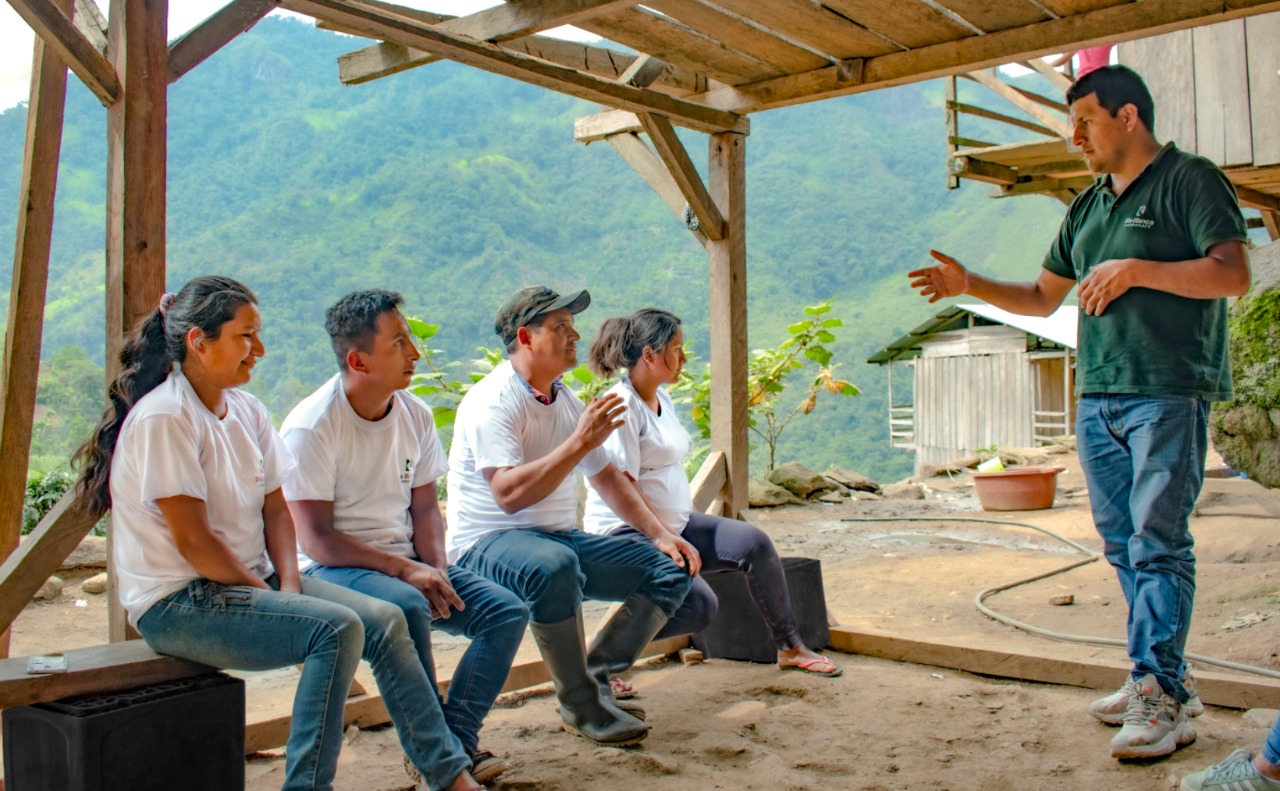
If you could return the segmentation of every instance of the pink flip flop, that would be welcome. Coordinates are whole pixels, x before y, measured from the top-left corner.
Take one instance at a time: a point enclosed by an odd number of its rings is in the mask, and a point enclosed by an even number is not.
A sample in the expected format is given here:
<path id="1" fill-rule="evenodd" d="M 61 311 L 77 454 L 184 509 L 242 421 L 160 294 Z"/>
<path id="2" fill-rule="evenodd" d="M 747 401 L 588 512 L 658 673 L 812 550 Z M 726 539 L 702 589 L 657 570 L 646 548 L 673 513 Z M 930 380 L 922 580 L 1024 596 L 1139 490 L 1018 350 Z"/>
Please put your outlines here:
<path id="1" fill-rule="evenodd" d="M 818 658 L 805 661 L 796 665 L 789 665 L 781 666 L 782 671 L 798 671 L 810 674 L 829 677 L 837 677 L 843 674 L 843 669 L 825 656 L 819 656 Z M 826 669 L 818 669 L 820 667 Z"/>

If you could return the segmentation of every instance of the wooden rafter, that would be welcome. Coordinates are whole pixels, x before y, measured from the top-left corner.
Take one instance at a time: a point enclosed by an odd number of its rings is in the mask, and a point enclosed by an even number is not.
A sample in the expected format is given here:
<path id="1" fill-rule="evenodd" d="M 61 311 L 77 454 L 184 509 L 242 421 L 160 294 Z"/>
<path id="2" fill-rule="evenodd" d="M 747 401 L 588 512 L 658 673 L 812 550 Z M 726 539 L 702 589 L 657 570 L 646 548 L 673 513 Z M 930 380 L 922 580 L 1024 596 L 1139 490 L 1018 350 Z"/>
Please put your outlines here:
<path id="1" fill-rule="evenodd" d="M 0 477 L 0 554 L 8 555 L 18 546 L 26 491 L 26 476 L 16 472 L 27 470 L 34 417 L 53 224 L 57 174 L 62 135 L 68 68 L 54 50 L 37 36 L 35 42 L 19 197 L 14 259 L 10 290 L 7 331 L 0 374 L 0 455 L 12 472 Z M 8 655 L 8 620 L 0 622 L 0 656 Z M 36 590 L 15 592 L 12 597 L 25 604 Z M 37 588 L 48 576 L 34 582 Z M 71 3 L 60 0 L 69 10 Z"/>
<path id="2" fill-rule="evenodd" d="M 756 0 L 715 0 L 715 5 L 755 20 L 780 36 L 804 45 L 835 60 L 841 60 L 855 56 L 863 57 L 890 53 L 902 50 L 903 46 L 893 44 L 818 3 L 786 3 Z"/>
<path id="3" fill-rule="evenodd" d="M 574 130 L 574 140 L 586 144 L 608 139 L 612 135 L 627 133 L 636 133 L 644 131 L 636 113 L 620 110 L 608 110 L 575 119 Z"/>
<path id="4" fill-rule="evenodd" d="M 608 136 L 607 141 L 625 162 L 646 182 L 677 217 L 683 219 L 683 213 L 687 204 L 677 184 L 657 154 L 635 133 L 621 133 Z M 707 239 L 700 230 L 695 230 L 695 236 L 704 247 Z"/>
<path id="5" fill-rule="evenodd" d="M 947 105 L 948 109 L 953 109 L 958 112 L 997 121 L 1051 137 L 1060 136 L 1057 130 L 971 104 L 948 100 Z"/>
<path id="6" fill-rule="evenodd" d="M 286 8 L 321 19 L 329 20 L 372 37 L 427 51 L 433 51 L 463 64 L 598 103 L 639 112 L 654 112 L 668 117 L 682 125 L 705 132 L 732 130 L 745 133 L 750 123 L 738 114 L 713 109 L 662 94 L 624 85 L 509 51 L 488 42 L 478 42 L 402 16 L 392 14 L 354 0 L 284 0 Z"/>
<path id="7" fill-rule="evenodd" d="M 69 15 L 50 0 L 7 0 L 10 4 L 35 32 L 90 89 L 104 105 L 111 105 L 119 95 L 120 86 L 116 71 L 91 40 L 78 28 Z"/>
<path id="8" fill-rule="evenodd" d="M 1069 192 L 1073 193 L 1084 189 L 1093 184 L 1095 178 L 1089 175 L 1058 178 L 1054 177 L 1047 177 L 1035 178 L 1013 184 L 1000 185 L 992 188 L 991 197 L 1010 197 L 1027 194 Z"/>
<path id="9" fill-rule="evenodd" d="M 280 4 L 280 0 L 233 0 L 181 37 L 170 46 L 168 60 L 168 80 L 171 84 L 240 34 L 248 30 Z"/>
<path id="10" fill-rule="evenodd" d="M 1002 98 L 1020 109 L 1050 129 L 1057 135 L 1065 140 L 1070 140 L 1072 136 L 1071 126 L 1061 118 L 1025 97 L 1003 81 L 993 71 L 975 71 L 968 73 L 970 77 Z"/>
<path id="11" fill-rule="evenodd" d="M 1225 4 L 1220 0 L 1166 0 L 1162 2 L 1123 3 L 1026 26 L 924 46 L 916 49 L 867 58 L 861 82 L 842 79 L 835 66 L 744 85 L 718 87 L 689 99 L 723 110 L 746 113 L 837 96 L 870 91 L 1036 58 L 1074 48 L 1119 42 L 1140 35 L 1151 35 L 1280 10 L 1277 0 L 1233 0 Z"/>
<path id="12" fill-rule="evenodd" d="M 99 53 L 105 54 L 107 45 L 107 21 L 94 0 L 76 0 L 72 20 L 75 26 L 92 44 Z"/>
<path id="13" fill-rule="evenodd" d="M 697 0 L 646 0 L 645 6 L 683 23 L 696 30 L 714 31 L 715 38 L 726 47 L 739 52 L 750 53 L 755 57 L 788 73 L 818 68 L 832 63 L 833 59 L 793 44 L 773 33 L 742 21 L 739 17 Z"/>
<path id="14" fill-rule="evenodd" d="M 1065 94 L 1072 84 L 1072 80 L 1064 74 L 1053 67 L 1042 58 L 1034 58 L 1023 62 L 1023 65 L 1038 72 L 1044 76 L 1059 90 Z"/>
<path id="15" fill-rule="evenodd" d="M 699 223 L 699 228 L 709 240 L 718 241 L 724 238 L 724 218 L 709 194 L 687 152 L 667 119 L 647 113 L 641 113 L 638 118 L 660 158 L 670 173 Z"/>

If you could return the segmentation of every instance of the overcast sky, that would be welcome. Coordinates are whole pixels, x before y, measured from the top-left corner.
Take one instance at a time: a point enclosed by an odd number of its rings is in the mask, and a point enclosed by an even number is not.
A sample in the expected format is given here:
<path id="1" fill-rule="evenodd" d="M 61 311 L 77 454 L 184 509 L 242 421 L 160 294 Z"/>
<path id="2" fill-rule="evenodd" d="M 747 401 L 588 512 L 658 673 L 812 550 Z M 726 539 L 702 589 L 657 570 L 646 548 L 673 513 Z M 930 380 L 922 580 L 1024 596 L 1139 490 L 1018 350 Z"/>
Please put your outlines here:
<path id="1" fill-rule="evenodd" d="M 7 109 L 17 103 L 28 99 L 32 53 L 33 33 L 8 3 L 0 3 L 0 110 Z M 171 40 L 183 34 L 225 4 L 225 0 L 169 0 L 169 36 Z M 400 4 L 445 14 L 462 15 L 497 4 L 497 0 L 397 0 Z M 560 29 L 552 32 L 557 36 L 582 40 L 594 38 L 579 31 Z M 97 0 L 100 6 L 107 6 L 106 0 Z M 277 10 L 274 14 L 287 14 Z"/>

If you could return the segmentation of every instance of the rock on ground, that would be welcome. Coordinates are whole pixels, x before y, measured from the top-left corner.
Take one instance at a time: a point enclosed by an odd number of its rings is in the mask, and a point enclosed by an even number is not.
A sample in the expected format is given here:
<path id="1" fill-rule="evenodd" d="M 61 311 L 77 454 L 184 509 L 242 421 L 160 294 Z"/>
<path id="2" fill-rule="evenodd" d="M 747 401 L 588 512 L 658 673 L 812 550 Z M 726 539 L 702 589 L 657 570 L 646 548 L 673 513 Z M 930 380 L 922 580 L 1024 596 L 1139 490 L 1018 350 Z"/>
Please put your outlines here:
<path id="1" fill-rule="evenodd" d="M 33 596 L 34 599 L 47 601 L 54 599 L 61 595 L 64 585 L 63 580 L 56 576 L 51 576 L 40 588 Z"/>
<path id="2" fill-rule="evenodd" d="M 925 488 L 921 484 L 908 481 L 902 481 L 897 483 L 887 485 L 883 489 L 883 497 L 888 500 L 897 500 L 901 499 L 910 500 L 920 500 L 925 498 Z"/>
<path id="3" fill-rule="evenodd" d="M 881 486 L 874 480 L 857 472 L 838 467 L 832 467 L 826 471 L 825 477 L 853 490 L 877 493 L 881 492 Z"/>
<path id="4" fill-rule="evenodd" d="M 787 462 L 770 472 L 768 480 L 772 483 L 784 488 L 800 497 L 808 497 L 811 493 L 828 489 L 830 485 L 822 475 L 796 462 Z"/>
<path id="5" fill-rule="evenodd" d="M 752 478 L 749 482 L 748 491 L 749 507 L 771 507 L 785 505 L 799 500 L 787 490 L 781 487 L 771 483 Z"/>
<path id="6" fill-rule="evenodd" d="M 87 579 L 81 584 L 81 590 L 86 593 L 93 594 L 101 594 L 106 590 L 108 582 L 108 576 L 106 572 L 102 572 Z"/>

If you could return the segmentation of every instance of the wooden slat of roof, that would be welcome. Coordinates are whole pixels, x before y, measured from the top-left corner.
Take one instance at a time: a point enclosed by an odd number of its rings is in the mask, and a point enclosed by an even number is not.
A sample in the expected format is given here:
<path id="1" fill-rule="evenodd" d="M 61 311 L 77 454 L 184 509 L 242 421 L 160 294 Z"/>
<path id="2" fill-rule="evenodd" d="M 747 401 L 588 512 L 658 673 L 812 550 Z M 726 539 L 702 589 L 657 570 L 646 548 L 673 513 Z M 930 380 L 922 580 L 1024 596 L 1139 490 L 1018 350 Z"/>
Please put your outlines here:
<path id="1" fill-rule="evenodd" d="M 761 25 L 786 37 L 835 58 L 871 57 L 897 51 L 903 49 L 823 6 L 810 2 L 795 2 L 791 0 L 713 0 L 714 5 L 753 19 Z"/>
<path id="2" fill-rule="evenodd" d="M 940 0 L 935 4 L 949 10 L 985 32 L 991 32 L 1040 22 L 1052 18 L 1042 7 L 1027 0 Z"/>
<path id="3" fill-rule="evenodd" d="M 1041 4 L 1054 13 L 1061 17 L 1069 16 L 1080 13 L 1129 3 L 1133 0 L 1038 0 Z"/>
<path id="4" fill-rule="evenodd" d="M 825 0 L 824 4 L 836 12 L 885 37 L 906 47 L 912 48 L 954 40 L 974 35 L 973 31 L 936 9 L 918 0 L 897 0 L 891 3 L 880 0 Z"/>
<path id="5" fill-rule="evenodd" d="M 636 8 L 597 16 L 578 24 L 579 28 L 670 63 L 697 71 L 728 85 L 737 85 L 781 76 L 785 71 L 732 49 L 720 42 L 675 21 L 646 10 Z"/>
<path id="6" fill-rule="evenodd" d="M 774 66 L 786 73 L 806 71 L 828 65 L 832 60 L 811 52 L 750 24 L 735 16 L 697 0 L 648 0 L 645 6 L 676 20 L 701 33 L 720 42 L 737 51 L 751 53 L 757 59 Z"/>

